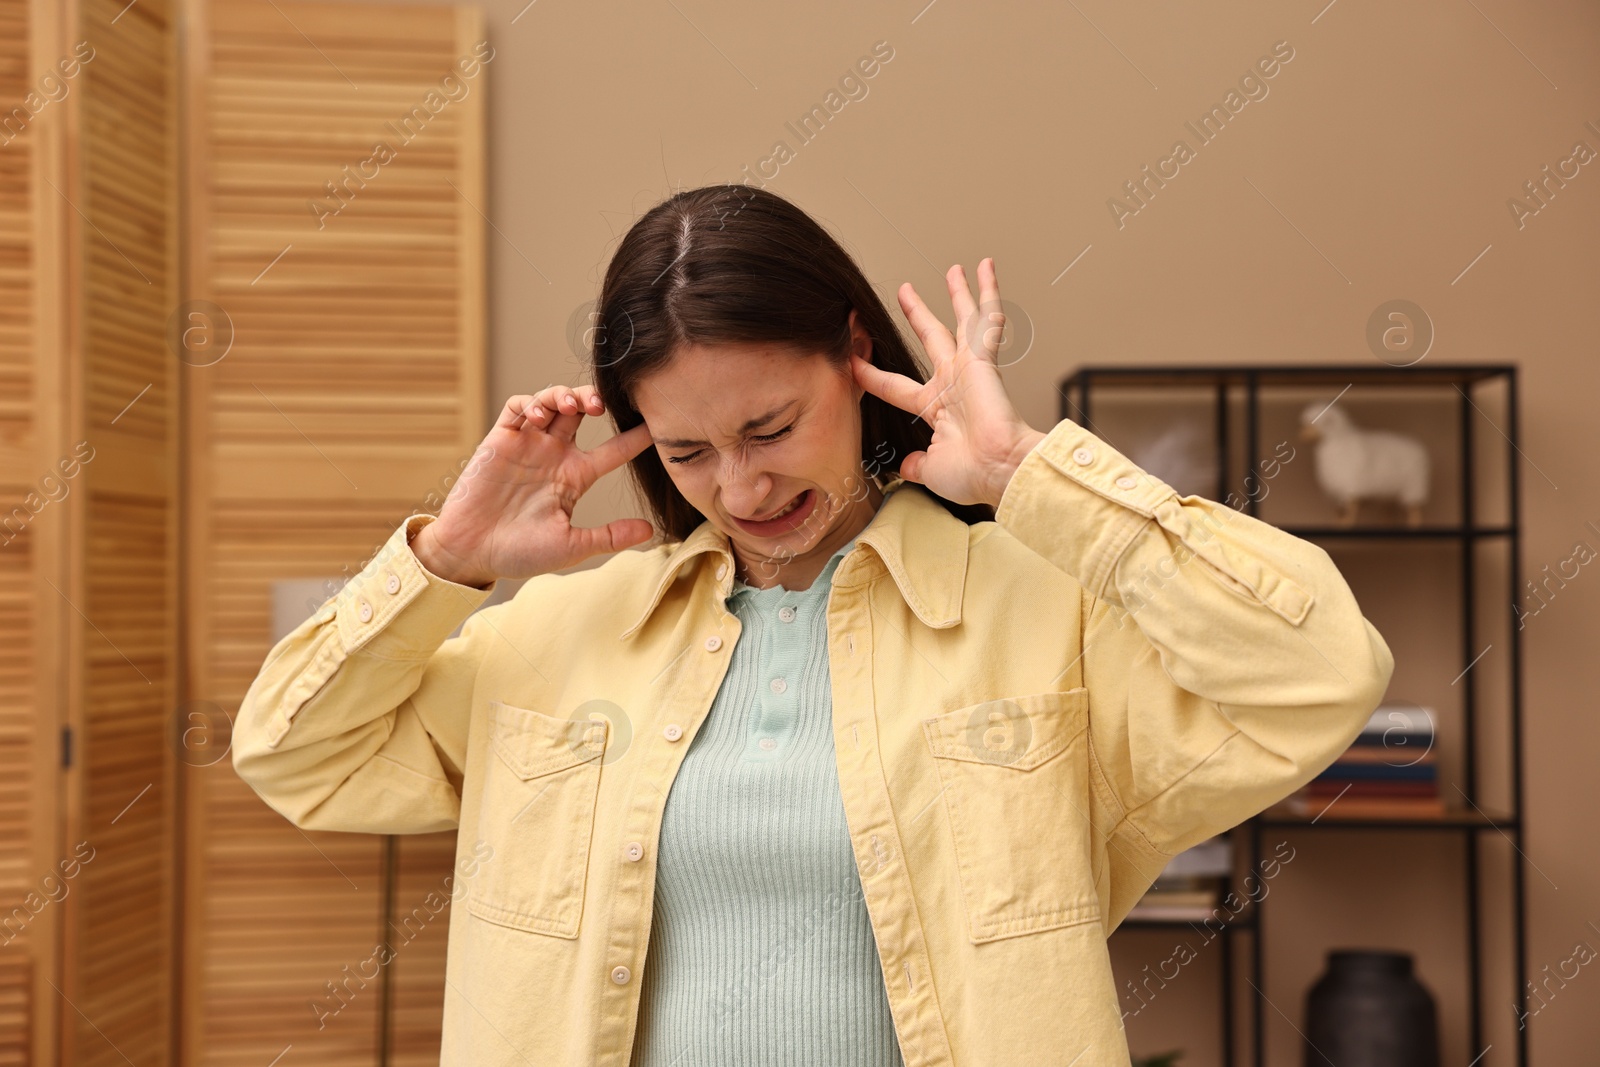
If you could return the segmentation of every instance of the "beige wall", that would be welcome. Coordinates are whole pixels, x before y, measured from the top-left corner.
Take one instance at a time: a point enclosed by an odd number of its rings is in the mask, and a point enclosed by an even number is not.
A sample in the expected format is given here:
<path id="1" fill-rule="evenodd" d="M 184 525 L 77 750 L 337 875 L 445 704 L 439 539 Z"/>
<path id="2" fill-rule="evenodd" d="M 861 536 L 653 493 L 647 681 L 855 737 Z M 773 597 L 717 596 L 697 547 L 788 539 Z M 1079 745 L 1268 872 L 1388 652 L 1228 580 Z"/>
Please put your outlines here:
<path id="1" fill-rule="evenodd" d="M 674 188 L 739 179 L 784 140 L 795 153 L 770 183 L 840 235 L 888 301 L 906 279 L 948 317 L 942 270 L 995 255 L 1004 297 L 1031 317 L 1038 337 L 1006 378 L 1026 418 L 1042 429 L 1055 422 L 1055 383 L 1078 363 L 1287 361 L 1377 363 L 1364 338 L 1369 313 L 1394 297 L 1420 303 L 1438 332 L 1426 363 L 1515 361 L 1523 367 L 1525 572 L 1568 558 L 1578 540 L 1600 549 L 1600 422 L 1590 409 L 1600 394 L 1593 330 L 1600 163 L 1590 163 L 1520 229 L 1506 203 L 1581 140 L 1600 151 L 1600 11 L 1576 0 L 1534 5 L 1482 0 L 1456 4 L 1256 3 L 1133 9 L 1097 0 L 1073 4 L 814 4 L 764 9 L 714 0 L 586 5 L 493 0 L 487 22 L 497 55 L 490 67 L 491 389 L 496 410 L 507 394 L 583 378 L 564 337 L 571 314 L 594 296 L 610 250 L 636 216 Z M 1445 1063 L 1468 1064 L 1481 1050 L 1465 1047 L 1460 850 L 1449 837 L 1337 838 L 1295 834 L 1298 862 L 1274 886 L 1268 996 L 1295 1021 L 1325 948 L 1346 943 L 1413 946 L 1446 1020 Z M 1600 803 L 1595 714 L 1600 578 L 1584 571 L 1526 628 L 1529 972 L 1566 961 L 1580 941 L 1600 948 L 1600 860 L 1593 827 Z M 1450 601 L 1452 568 L 1395 568 L 1393 560 L 1340 557 L 1402 661 L 1391 696 L 1445 702 L 1460 665 L 1454 640 L 1405 631 L 1396 581 L 1422 573 Z M 1213 946 L 1129 1024 L 1135 1053 L 1185 1046 L 1187 1066 L 1215 1063 Z M 1533 1063 L 1577 1062 L 1594 1049 L 1600 969 L 1585 966 L 1530 1023 Z M 1200 147 L 1187 128 L 1281 40 L 1294 55 L 1212 143 Z M 784 125 L 810 109 L 880 40 L 894 56 L 810 145 Z M 1196 156 L 1119 229 L 1106 202 L 1183 138 Z M 1173 934 L 1119 933 L 1113 955 L 1125 977 L 1173 954 Z M 1502 980 L 1487 999 L 1494 1048 L 1478 1064 L 1511 1064 L 1511 983 Z M 617 475 L 580 506 L 579 522 L 597 525 L 628 507 Z M 1272 1063 L 1300 1063 L 1288 1022 L 1269 1011 Z M 1479 666 L 1503 678 L 1503 642 Z"/>

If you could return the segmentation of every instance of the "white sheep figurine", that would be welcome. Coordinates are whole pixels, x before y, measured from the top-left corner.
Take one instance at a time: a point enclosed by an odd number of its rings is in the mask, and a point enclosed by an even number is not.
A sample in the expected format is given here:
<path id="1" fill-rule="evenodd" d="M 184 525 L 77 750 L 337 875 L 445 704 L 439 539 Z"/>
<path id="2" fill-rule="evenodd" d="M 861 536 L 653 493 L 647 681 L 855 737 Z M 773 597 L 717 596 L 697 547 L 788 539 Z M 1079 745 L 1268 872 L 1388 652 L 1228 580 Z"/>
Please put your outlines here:
<path id="1" fill-rule="evenodd" d="M 1340 507 L 1339 525 L 1353 526 L 1363 499 L 1395 499 L 1404 508 L 1407 526 L 1415 527 L 1421 524 L 1422 506 L 1429 493 L 1429 459 L 1425 446 L 1411 437 L 1388 431 L 1362 429 L 1353 424 L 1347 414 L 1336 406 L 1311 403 L 1301 412 L 1301 439 L 1317 442 L 1315 456 L 1316 477 L 1323 491 Z"/>

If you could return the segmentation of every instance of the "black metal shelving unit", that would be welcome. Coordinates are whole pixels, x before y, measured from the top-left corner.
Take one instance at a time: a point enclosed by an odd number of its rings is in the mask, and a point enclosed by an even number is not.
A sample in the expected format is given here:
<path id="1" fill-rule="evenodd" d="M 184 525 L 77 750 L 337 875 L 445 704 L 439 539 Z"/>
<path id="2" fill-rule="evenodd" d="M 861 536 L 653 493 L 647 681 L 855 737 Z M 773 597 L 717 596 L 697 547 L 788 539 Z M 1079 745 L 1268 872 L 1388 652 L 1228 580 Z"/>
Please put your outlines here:
<path id="1" fill-rule="evenodd" d="M 1459 545 L 1461 564 L 1461 660 L 1464 787 L 1457 787 L 1467 805 L 1435 818 L 1335 817 L 1287 815 L 1270 808 L 1229 831 L 1236 849 L 1242 835 L 1251 872 L 1262 863 L 1262 835 L 1266 829 L 1354 833 L 1387 832 L 1464 834 L 1470 1045 L 1473 1056 L 1484 1052 L 1483 944 L 1479 933 L 1485 919 L 1480 883 L 1479 839 L 1485 833 L 1502 835 L 1514 846 L 1510 864 L 1513 961 L 1517 1004 L 1525 1011 L 1527 979 L 1525 895 L 1526 858 L 1523 853 L 1522 647 L 1514 607 L 1522 586 L 1518 380 L 1514 364 L 1435 365 L 1399 368 L 1379 365 L 1262 364 L 1219 366 L 1083 366 L 1060 381 L 1060 414 L 1100 434 L 1093 421 L 1093 392 L 1096 386 L 1158 390 L 1167 387 L 1212 389 L 1218 462 L 1216 501 L 1227 501 L 1239 449 L 1234 447 L 1233 398 L 1243 393 L 1243 471 L 1254 471 L 1258 463 L 1262 390 L 1276 386 L 1347 388 L 1362 385 L 1440 390 L 1451 387 L 1457 391 L 1460 517 L 1457 523 L 1419 527 L 1282 526 L 1289 532 L 1314 542 L 1425 541 Z M 1483 649 L 1478 631 L 1477 545 L 1493 540 L 1508 543 L 1508 687 L 1510 811 L 1485 811 L 1479 801 L 1476 676 L 1470 671 Z M 1223 1064 L 1236 1064 L 1235 936 L 1249 930 L 1251 1064 L 1264 1065 L 1265 990 L 1263 951 L 1266 929 L 1264 895 L 1221 928 Z M 1505 389 L 1505 428 L 1495 427 L 1505 444 L 1506 522 L 1485 526 L 1476 522 L 1480 445 L 1475 439 L 1475 413 L 1494 426 L 1472 400 L 1472 393 L 1488 384 Z M 1125 927 L 1194 926 L 1181 920 L 1130 919 Z M 1516 1028 L 1516 1067 L 1527 1064 L 1527 1029 Z M 1246 493 L 1245 512 L 1258 517 L 1260 497 Z"/>

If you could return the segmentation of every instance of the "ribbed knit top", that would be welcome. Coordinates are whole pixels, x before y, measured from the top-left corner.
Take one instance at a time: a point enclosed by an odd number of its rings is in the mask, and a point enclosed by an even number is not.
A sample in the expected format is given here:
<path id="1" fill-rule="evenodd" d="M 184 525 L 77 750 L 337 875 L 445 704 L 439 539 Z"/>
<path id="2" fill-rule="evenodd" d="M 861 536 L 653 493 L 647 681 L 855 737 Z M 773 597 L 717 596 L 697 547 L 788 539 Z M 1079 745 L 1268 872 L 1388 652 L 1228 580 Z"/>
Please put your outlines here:
<path id="1" fill-rule="evenodd" d="M 831 577 L 855 539 L 836 551 L 807 590 L 758 589 L 736 579 L 726 602 L 743 624 L 726 676 L 669 790 L 659 842 L 653 918 L 644 973 L 633 1067 L 903 1067 L 841 798 L 833 745 L 826 617 Z"/>

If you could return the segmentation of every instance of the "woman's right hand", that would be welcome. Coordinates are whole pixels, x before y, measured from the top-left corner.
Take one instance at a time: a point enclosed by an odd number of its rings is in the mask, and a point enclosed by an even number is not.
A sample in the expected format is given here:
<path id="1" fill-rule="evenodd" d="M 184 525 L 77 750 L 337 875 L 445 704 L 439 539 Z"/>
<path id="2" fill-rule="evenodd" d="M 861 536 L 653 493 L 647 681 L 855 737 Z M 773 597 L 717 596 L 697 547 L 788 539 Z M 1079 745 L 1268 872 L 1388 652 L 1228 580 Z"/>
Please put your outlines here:
<path id="1" fill-rule="evenodd" d="M 430 573 L 449 582 L 482 588 L 501 577 L 524 578 L 560 570 L 596 554 L 617 551 L 649 540 L 655 531 L 644 518 L 617 519 L 601 527 L 572 527 L 572 510 L 578 499 L 603 475 L 629 461 L 652 442 L 643 422 L 587 451 L 575 446 L 575 435 L 584 415 L 602 415 L 603 403 L 593 386 L 552 385 L 536 395 L 513 395 L 445 501 L 436 520 L 422 527 L 410 543 L 416 557 Z"/>

